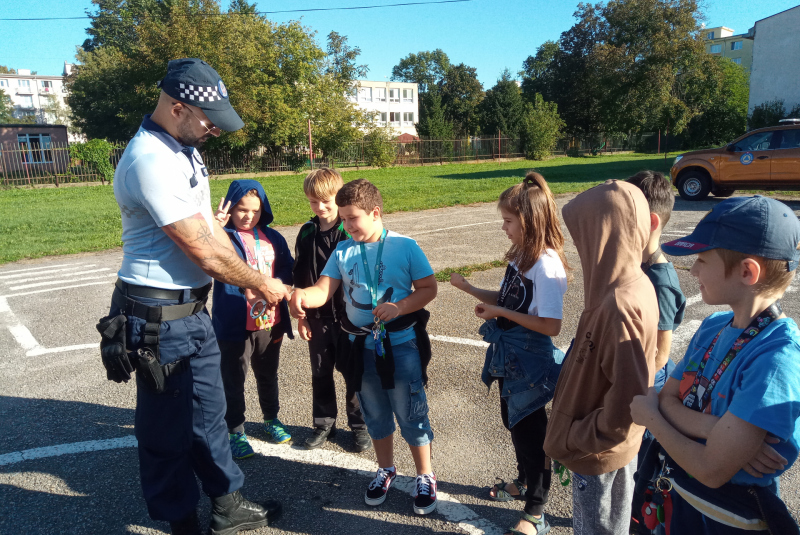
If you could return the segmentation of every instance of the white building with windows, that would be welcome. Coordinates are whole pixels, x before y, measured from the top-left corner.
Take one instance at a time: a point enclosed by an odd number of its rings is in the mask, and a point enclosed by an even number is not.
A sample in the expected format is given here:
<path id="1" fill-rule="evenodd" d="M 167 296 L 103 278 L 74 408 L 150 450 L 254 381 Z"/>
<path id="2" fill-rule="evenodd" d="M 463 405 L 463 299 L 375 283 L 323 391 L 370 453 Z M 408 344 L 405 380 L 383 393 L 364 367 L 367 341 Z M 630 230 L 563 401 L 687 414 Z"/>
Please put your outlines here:
<path id="1" fill-rule="evenodd" d="M 798 42 L 798 28 L 800 28 L 800 5 L 757 21 L 751 32 L 754 40 L 753 51 L 753 64 L 750 79 L 749 112 L 752 112 L 755 106 L 777 99 L 783 100 L 787 112 L 800 103 L 800 46 Z"/>
<path id="2" fill-rule="evenodd" d="M 65 98 L 67 94 L 64 82 L 65 77 L 71 73 L 73 65 L 65 62 L 63 74 L 59 76 L 49 76 L 34 74 L 28 69 L 19 69 L 16 74 L 0 74 L 0 89 L 8 95 L 14 108 L 13 114 L 17 119 L 29 116 L 35 117 L 35 124 L 53 124 L 57 119 L 45 110 L 54 101 L 63 108 L 68 110 Z M 78 138 L 70 133 L 70 142 Z"/>
<path id="3" fill-rule="evenodd" d="M 358 81 L 358 93 L 355 97 L 355 102 L 359 108 L 376 112 L 376 121 L 379 126 L 391 126 L 398 136 L 405 133 L 417 136 L 415 125 L 419 120 L 418 84 L 413 83 L 378 81 Z"/>

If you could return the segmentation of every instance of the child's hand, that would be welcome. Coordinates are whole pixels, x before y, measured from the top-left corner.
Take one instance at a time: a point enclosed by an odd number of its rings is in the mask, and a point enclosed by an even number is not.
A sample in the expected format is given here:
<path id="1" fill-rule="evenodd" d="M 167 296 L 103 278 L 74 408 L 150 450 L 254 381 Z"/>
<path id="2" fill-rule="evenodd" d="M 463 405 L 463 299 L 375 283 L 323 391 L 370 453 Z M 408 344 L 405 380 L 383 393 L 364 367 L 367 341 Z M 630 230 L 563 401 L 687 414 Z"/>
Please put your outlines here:
<path id="1" fill-rule="evenodd" d="M 650 387 L 646 395 L 636 395 L 630 405 L 632 419 L 636 424 L 648 427 L 660 415 L 659 406 L 659 397 L 658 393 L 654 387 Z"/>
<path id="2" fill-rule="evenodd" d="M 772 448 L 770 444 L 776 444 L 780 442 L 779 438 L 767 435 L 761 447 L 755 456 L 743 468 L 744 471 L 753 476 L 759 478 L 766 474 L 770 474 L 774 473 L 778 470 L 783 470 L 788 462 L 785 458 Z"/>
<path id="3" fill-rule="evenodd" d="M 461 275 L 457 273 L 450 273 L 450 284 L 463 291 L 467 292 L 471 286 L 469 282 Z"/>
<path id="4" fill-rule="evenodd" d="M 291 296 L 289 300 L 289 306 L 291 315 L 296 318 L 305 318 L 306 316 L 304 309 L 306 304 L 302 301 L 305 294 L 304 290 L 300 289 L 295 289 Z"/>
<path id="5" fill-rule="evenodd" d="M 224 227 L 230 219 L 230 215 L 228 212 L 232 203 L 229 200 L 226 204 L 224 196 L 220 201 L 218 208 L 214 214 L 214 218 L 218 221 L 220 225 Z"/>
<path id="6" fill-rule="evenodd" d="M 306 318 L 298 318 L 298 327 L 299 335 L 302 340 L 308 341 L 311 339 L 312 335 L 308 321 Z"/>
<path id="7" fill-rule="evenodd" d="M 489 320 L 501 316 L 502 308 L 495 305 L 491 305 L 484 303 L 480 303 L 475 306 L 475 315 L 480 318 L 485 320 Z"/>
<path id="8" fill-rule="evenodd" d="M 379 305 L 372 311 L 373 316 L 377 317 L 380 320 L 385 322 L 393 319 L 400 315 L 400 309 L 396 303 L 387 302 Z"/>

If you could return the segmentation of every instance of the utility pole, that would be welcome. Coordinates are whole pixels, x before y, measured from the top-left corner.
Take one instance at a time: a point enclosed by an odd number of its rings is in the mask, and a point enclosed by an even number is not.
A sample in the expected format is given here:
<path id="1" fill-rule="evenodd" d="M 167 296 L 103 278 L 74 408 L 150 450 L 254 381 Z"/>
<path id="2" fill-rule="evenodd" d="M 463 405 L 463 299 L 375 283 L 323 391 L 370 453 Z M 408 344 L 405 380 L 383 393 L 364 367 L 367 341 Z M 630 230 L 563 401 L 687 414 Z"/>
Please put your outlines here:
<path id="1" fill-rule="evenodd" d="M 308 122 L 308 130 L 309 148 L 310 166 L 312 170 L 313 168 L 314 163 L 313 148 L 312 138 L 311 125 L 311 121 L 309 117 Z"/>

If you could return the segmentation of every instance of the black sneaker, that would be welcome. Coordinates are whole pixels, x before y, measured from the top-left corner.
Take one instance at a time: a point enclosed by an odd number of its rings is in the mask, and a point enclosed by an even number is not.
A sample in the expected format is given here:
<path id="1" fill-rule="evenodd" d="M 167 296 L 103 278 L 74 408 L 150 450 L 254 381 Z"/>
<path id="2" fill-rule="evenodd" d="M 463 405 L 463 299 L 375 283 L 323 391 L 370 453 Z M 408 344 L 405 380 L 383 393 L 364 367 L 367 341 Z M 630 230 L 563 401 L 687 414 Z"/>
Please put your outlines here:
<path id="1" fill-rule="evenodd" d="M 386 500 L 386 495 L 396 476 L 396 469 L 389 470 L 381 468 L 378 468 L 376 476 L 371 482 L 365 494 L 365 504 L 375 506 L 382 504 Z"/>
<path id="2" fill-rule="evenodd" d="M 335 428 L 331 426 L 332 427 L 315 427 L 312 436 L 305 440 L 304 447 L 309 450 L 318 448 L 325 444 L 326 441 L 335 436 L 336 432 Z"/>
<path id="3" fill-rule="evenodd" d="M 414 504 L 413 508 L 415 513 L 421 515 L 429 514 L 436 509 L 437 497 L 437 483 L 435 474 L 424 474 L 416 476 L 416 483 L 415 490 L 413 494 L 414 500 Z"/>
<path id="4" fill-rule="evenodd" d="M 358 429 L 353 431 L 354 435 L 354 450 L 360 453 L 369 450 L 372 446 L 372 442 L 371 438 L 366 429 Z"/>

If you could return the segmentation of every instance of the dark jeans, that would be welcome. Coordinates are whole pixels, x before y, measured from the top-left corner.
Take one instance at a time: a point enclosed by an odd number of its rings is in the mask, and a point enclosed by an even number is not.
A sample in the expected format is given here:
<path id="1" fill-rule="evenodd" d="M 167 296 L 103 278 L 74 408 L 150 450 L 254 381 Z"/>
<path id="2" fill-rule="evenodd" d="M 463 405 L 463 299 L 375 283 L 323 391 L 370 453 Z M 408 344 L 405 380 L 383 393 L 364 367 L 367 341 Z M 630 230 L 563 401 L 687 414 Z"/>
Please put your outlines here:
<path id="1" fill-rule="evenodd" d="M 531 515 L 541 515 L 547 502 L 551 481 L 551 459 L 545 455 L 543 448 L 547 424 L 547 416 L 545 407 L 541 407 L 518 422 L 510 431 L 517 461 L 518 479 L 526 485 L 527 489 L 526 495 L 525 512 Z M 501 396 L 501 415 L 504 426 L 509 429 L 508 407 L 505 401 Z M 500 392 L 504 383 L 500 378 Z"/>
<path id="2" fill-rule="evenodd" d="M 337 341 L 340 334 L 339 325 L 331 318 L 318 318 L 309 316 L 308 320 L 312 335 L 309 345 L 312 379 L 312 406 L 313 426 L 318 427 L 330 427 L 334 425 L 338 414 L 334 376 L 334 370 Z M 354 430 L 365 430 L 366 426 L 356 394 L 347 389 L 345 396 L 347 415 L 349 427 Z"/>
<path id="3" fill-rule="evenodd" d="M 280 350 L 284 333 L 279 329 L 274 328 L 270 331 L 261 330 L 249 332 L 247 338 L 241 341 L 218 340 L 221 353 L 221 371 L 227 403 L 227 411 L 225 417 L 229 432 L 242 431 L 245 420 L 245 381 L 248 371 L 251 366 L 255 377 L 260 407 L 264 420 L 270 420 L 276 418 L 280 409 L 279 402 L 278 371 Z"/>

